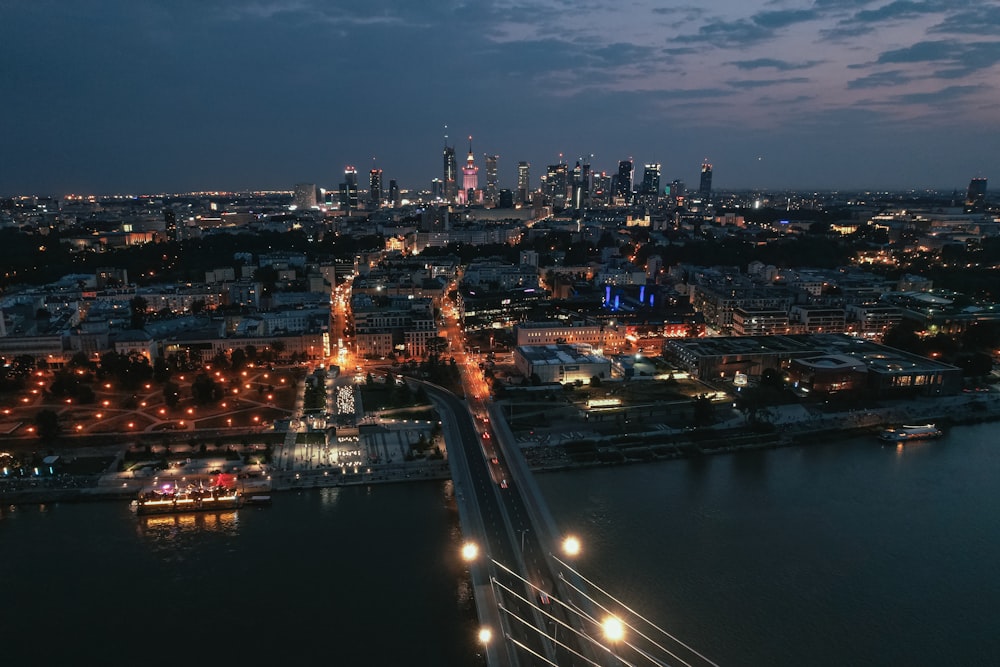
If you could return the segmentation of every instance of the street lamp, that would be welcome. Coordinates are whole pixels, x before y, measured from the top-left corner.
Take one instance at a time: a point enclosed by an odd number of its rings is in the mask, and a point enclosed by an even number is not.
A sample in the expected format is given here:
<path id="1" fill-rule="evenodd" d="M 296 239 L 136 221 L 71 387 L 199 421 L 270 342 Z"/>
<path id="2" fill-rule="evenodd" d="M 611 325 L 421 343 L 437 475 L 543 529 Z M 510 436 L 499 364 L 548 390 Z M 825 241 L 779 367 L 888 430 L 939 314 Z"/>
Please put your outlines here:
<path id="1" fill-rule="evenodd" d="M 581 548 L 581 544 L 578 538 L 574 536 L 568 536 L 563 540 L 562 546 L 564 553 L 568 556 L 575 557 L 579 555 Z"/>
<path id="2" fill-rule="evenodd" d="M 615 616 L 608 616 L 602 623 L 602 627 L 605 637 L 610 641 L 614 643 L 622 641 L 625 635 L 625 627 L 623 622 Z"/>
<path id="3" fill-rule="evenodd" d="M 481 627 L 478 633 L 478 638 L 480 642 L 484 645 L 488 645 L 492 638 L 492 631 L 487 627 Z"/>
<path id="4" fill-rule="evenodd" d="M 478 558 L 479 550 L 478 545 L 473 542 L 466 542 L 462 547 L 461 554 L 464 561 L 471 562 Z"/>

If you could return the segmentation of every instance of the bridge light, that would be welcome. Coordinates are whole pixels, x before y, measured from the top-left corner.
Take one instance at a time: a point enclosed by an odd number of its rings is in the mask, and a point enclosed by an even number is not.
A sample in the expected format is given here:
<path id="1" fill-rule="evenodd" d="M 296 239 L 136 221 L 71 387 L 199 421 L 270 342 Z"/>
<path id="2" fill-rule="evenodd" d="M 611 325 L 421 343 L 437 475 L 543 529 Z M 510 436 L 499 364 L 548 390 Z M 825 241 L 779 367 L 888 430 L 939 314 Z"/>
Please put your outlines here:
<path id="1" fill-rule="evenodd" d="M 610 641 L 614 642 L 618 642 L 624 639 L 625 633 L 625 626 L 621 620 L 613 616 L 609 616 L 603 621 L 602 626 L 605 637 Z"/>
<path id="2" fill-rule="evenodd" d="M 478 638 L 481 643 L 485 645 L 491 641 L 492 637 L 492 633 L 490 629 L 486 627 L 479 629 Z"/>
<path id="3" fill-rule="evenodd" d="M 462 558 L 467 562 L 472 562 L 478 558 L 479 550 L 478 545 L 473 542 L 466 542 L 462 547 L 461 552 Z"/>
<path id="4" fill-rule="evenodd" d="M 578 538 L 570 536 L 564 539 L 562 546 L 564 553 L 569 556 L 575 557 L 575 556 L 579 555 L 581 548 L 581 544 Z"/>

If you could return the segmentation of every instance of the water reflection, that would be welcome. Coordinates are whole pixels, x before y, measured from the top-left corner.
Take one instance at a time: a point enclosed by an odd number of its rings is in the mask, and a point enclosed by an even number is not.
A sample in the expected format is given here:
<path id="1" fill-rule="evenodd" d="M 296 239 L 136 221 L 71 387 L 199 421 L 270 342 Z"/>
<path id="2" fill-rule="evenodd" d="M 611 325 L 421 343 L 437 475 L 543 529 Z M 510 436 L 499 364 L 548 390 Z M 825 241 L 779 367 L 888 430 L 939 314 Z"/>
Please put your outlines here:
<path id="1" fill-rule="evenodd" d="M 203 533 L 213 533 L 235 535 L 238 531 L 238 510 L 230 510 L 215 512 L 199 512 L 144 516 L 137 517 L 140 536 L 155 544 L 164 542 L 175 543 L 178 539 Z"/>
<path id="2" fill-rule="evenodd" d="M 341 487 L 326 487 L 319 490 L 321 506 L 330 507 L 337 505 L 341 491 Z"/>

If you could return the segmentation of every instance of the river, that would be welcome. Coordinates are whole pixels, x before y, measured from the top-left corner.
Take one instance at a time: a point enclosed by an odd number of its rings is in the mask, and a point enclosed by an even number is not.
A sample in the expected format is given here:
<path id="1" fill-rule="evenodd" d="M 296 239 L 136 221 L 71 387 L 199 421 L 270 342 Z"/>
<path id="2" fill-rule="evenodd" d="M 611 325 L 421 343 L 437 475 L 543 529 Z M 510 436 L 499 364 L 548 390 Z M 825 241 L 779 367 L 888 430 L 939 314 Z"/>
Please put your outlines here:
<path id="1" fill-rule="evenodd" d="M 1000 550 L 1000 453 L 994 424 L 955 427 L 941 439 L 893 449 L 867 438 L 809 446 L 649 464 L 548 473 L 537 478 L 561 527 L 582 537 L 581 572 L 722 665 L 1000 665 L 1000 635 L 994 630 L 1000 601 L 1000 577 L 995 566 Z M 138 519 L 121 503 L 62 504 L 4 509 L 0 516 L 0 572 L 3 576 L 0 633 L 5 664 L 121 663 L 204 660 L 362 665 L 476 665 L 473 610 L 457 550 L 461 539 L 447 481 L 303 491 L 276 495 L 273 506 L 226 513 Z"/>

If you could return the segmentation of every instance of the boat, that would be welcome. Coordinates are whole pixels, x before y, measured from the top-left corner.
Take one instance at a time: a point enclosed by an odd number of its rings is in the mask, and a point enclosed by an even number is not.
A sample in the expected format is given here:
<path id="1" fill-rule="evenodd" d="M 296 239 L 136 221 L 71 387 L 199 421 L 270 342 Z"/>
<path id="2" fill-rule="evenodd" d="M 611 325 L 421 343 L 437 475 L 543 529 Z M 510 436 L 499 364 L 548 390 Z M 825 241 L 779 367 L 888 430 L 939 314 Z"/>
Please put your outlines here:
<path id="1" fill-rule="evenodd" d="M 185 488 L 179 488 L 176 484 L 166 483 L 159 487 L 140 493 L 132 505 L 138 515 L 165 514 L 204 511 L 232 510 L 240 508 L 243 503 L 243 495 L 233 487 L 221 485 L 204 486 L 200 484 L 198 486 L 190 485 Z"/>
<path id="2" fill-rule="evenodd" d="M 879 437 L 882 441 L 897 443 L 915 440 L 930 439 L 942 436 L 943 432 L 933 423 L 921 425 L 903 425 L 896 427 L 887 428 L 880 433 Z"/>

